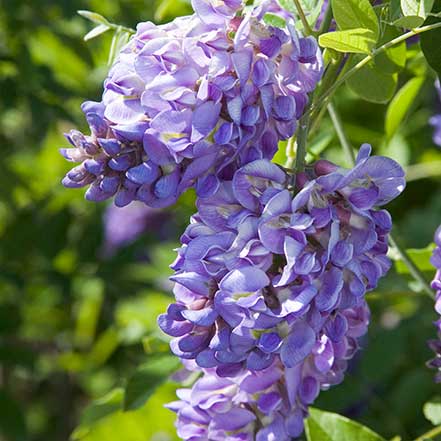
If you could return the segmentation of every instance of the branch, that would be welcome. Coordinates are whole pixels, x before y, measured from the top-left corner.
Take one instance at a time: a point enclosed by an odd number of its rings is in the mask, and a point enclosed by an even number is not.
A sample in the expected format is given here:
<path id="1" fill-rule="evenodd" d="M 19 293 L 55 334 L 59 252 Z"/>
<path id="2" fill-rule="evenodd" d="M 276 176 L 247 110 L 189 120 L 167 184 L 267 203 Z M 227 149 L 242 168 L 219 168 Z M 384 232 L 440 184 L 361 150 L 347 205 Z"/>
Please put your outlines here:
<path id="1" fill-rule="evenodd" d="M 315 33 L 314 32 L 311 28 L 307 20 L 304 12 L 299 0 L 293 0 L 304 28 L 305 34 L 306 35 L 312 35 Z"/>

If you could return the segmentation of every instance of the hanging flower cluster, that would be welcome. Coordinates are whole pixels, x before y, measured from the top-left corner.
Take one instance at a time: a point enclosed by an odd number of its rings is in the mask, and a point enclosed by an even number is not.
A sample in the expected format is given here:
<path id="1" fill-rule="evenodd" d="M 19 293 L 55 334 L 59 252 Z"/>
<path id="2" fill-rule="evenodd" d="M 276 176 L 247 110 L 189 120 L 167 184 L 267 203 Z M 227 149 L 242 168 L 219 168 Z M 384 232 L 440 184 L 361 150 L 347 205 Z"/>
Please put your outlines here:
<path id="1" fill-rule="evenodd" d="M 274 440 L 289 441 L 303 432 L 303 420 L 307 414 L 307 408 L 318 396 L 320 389 L 325 389 L 342 381 L 347 365 L 347 360 L 351 359 L 358 347 L 358 340 L 367 330 L 370 313 L 366 303 L 363 299 L 356 307 L 344 309 L 335 316 L 322 319 L 322 327 L 316 344 L 303 361 L 288 369 L 277 357 L 267 368 L 257 371 L 246 370 L 231 378 L 220 377 L 212 369 L 204 369 L 202 376 L 198 379 L 191 389 L 183 389 L 176 391 L 180 401 L 171 403 L 167 406 L 178 414 L 177 425 L 178 435 L 185 440 L 197 439 L 215 441 L 231 440 L 262 441 Z"/>
<path id="2" fill-rule="evenodd" d="M 388 203 L 404 189 L 404 172 L 394 160 L 370 155 L 370 145 L 362 145 L 354 169 L 346 170 L 326 161 L 319 161 L 305 173 L 296 176 L 297 193 L 294 197 L 287 187 L 292 177 L 267 160 L 257 160 L 239 169 L 230 181 L 223 182 L 218 191 L 210 200 L 199 200 L 197 213 L 182 237 L 182 246 L 173 265 L 176 301 L 158 321 L 162 330 L 173 337 L 171 350 L 184 360 L 193 360 L 209 377 L 232 378 L 234 383 L 251 372 L 259 378 L 276 366 L 285 376 L 295 372 L 298 389 L 292 389 L 288 381 L 276 384 L 283 397 L 292 394 L 289 406 L 282 399 L 257 426 L 276 436 L 298 436 L 307 407 L 316 397 L 319 391 L 342 381 L 347 361 L 358 349 L 358 338 L 365 333 L 369 315 L 364 296 L 389 269 L 387 238 L 392 224 L 388 211 L 375 208 Z M 253 398 L 243 398 L 240 387 L 233 401 L 241 402 L 241 408 Z M 194 401 L 184 401 L 176 407 L 179 415 Z M 180 418 L 178 425 L 187 426 L 186 419 Z M 216 421 L 209 411 L 207 421 Z M 260 390 L 266 397 L 267 388 Z"/>
<path id="3" fill-rule="evenodd" d="M 435 291 L 435 309 L 438 315 L 441 316 L 441 225 L 437 230 L 434 238 L 436 246 L 431 258 L 431 263 L 437 270 L 431 286 Z M 437 328 L 438 338 L 428 342 L 430 348 L 435 352 L 435 357 L 426 364 L 430 367 L 437 370 L 435 377 L 435 383 L 441 383 L 441 317 L 434 323 Z"/>
<path id="4" fill-rule="evenodd" d="M 82 106 L 92 133 L 86 136 L 74 130 L 66 137 L 74 148 L 61 150 L 67 159 L 82 163 L 69 172 L 63 182 L 66 187 L 88 187 L 86 198 L 95 202 L 114 197 L 116 205 L 123 207 L 135 199 L 155 208 L 173 204 L 181 193 L 190 187 L 195 187 L 199 197 L 208 197 L 216 192 L 222 180 L 229 179 L 239 167 L 255 159 L 272 158 L 277 150 L 278 141 L 291 137 L 308 100 L 308 93 L 314 89 L 322 74 L 322 61 L 316 40 L 312 37 L 304 38 L 297 34 L 291 17 L 286 13 L 287 23 L 283 29 L 267 25 L 263 18 L 268 11 L 281 10 L 275 0 L 265 2 L 259 6 L 245 11 L 241 0 L 210 1 L 194 0 L 195 15 L 178 18 L 169 24 L 157 26 L 149 22 L 139 24 L 135 35 L 122 51 L 109 73 L 101 103 L 87 102 Z"/>
<path id="5" fill-rule="evenodd" d="M 197 210 L 181 239 L 182 245 L 172 266 L 176 302 L 157 320 L 161 329 L 171 337 L 171 350 L 201 376 L 191 388 L 178 391 L 179 401 L 168 406 L 177 413 L 178 434 L 183 440 L 287 441 L 302 434 L 304 416 L 320 391 L 341 382 L 347 367 L 368 327 L 369 317 L 365 296 L 389 270 L 388 237 L 392 224 L 389 212 L 380 208 L 399 195 L 405 186 L 403 169 L 392 159 L 371 155 L 371 146 L 362 145 L 354 168 L 348 170 L 321 159 L 296 176 L 271 162 L 280 141 L 290 138 L 322 73 L 321 56 L 315 38 L 298 36 L 291 14 L 281 10 L 276 0 L 266 0 L 256 7 L 245 7 L 243 0 L 192 0 L 195 14 L 161 26 L 142 22 L 106 78 L 102 103 L 86 102 L 82 108 L 91 129 L 90 136 L 73 130 L 66 136 L 74 148 L 62 150 L 66 159 L 81 163 L 67 174 L 63 182 L 68 187 L 89 187 L 85 196 L 93 202 L 112 198 L 119 207 L 138 199 L 151 208 L 172 205 L 183 191 L 193 186 L 197 193 Z M 265 19 L 267 13 L 278 13 L 287 24 L 282 28 L 269 25 Z"/>

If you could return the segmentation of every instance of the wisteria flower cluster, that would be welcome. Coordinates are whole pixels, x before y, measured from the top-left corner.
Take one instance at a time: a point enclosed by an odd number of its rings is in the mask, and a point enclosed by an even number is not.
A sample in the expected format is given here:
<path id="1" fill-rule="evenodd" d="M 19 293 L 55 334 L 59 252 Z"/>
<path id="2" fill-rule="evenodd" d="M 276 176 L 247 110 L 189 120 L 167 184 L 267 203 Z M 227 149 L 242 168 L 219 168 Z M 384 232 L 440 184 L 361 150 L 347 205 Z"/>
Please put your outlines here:
<path id="1" fill-rule="evenodd" d="M 320 391 L 340 383 L 366 332 L 370 316 L 365 296 L 389 270 L 388 235 L 393 224 L 384 206 L 404 191 L 404 170 L 392 159 L 371 155 L 371 146 L 362 145 L 353 169 L 345 169 L 321 159 L 297 174 L 271 162 L 280 142 L 293 136 L 307 103 L 322 74 L 321 55 L 315 39 L 297 34 L 293 15 L 281 9 L 276 0 L 266 0 L 250 8 L 241 0 L 192 0 L 195 14 L 158 27 L 151 23 L 139 23 L 136 33 L 123 49 L 105 81 L 102 101 L 82 104 L 91 132 L 89 136 L 73 130 L 66 136 L 73 147 L 61 151 L 68 160 L 81 163 L 67 174 L 63 183 L 69 187 L 88 187 L 86 198 L 97 202 L 113 197 L 117 206 L 124 206 L 136 200 L 155 208 L 171 205 L 188 187 L 196 190 L 198 210 L 182 236 L 173 269 L 175 301 L 158 320 L 159 327 L 171 337 L 171 351 L 200 376 L 190 389 L 178 390 L 178 401 L 168 406 L 177 413 L 178 435 L 188 441 L 292 440 L 303 432 L 303 420 Z M 279 13 L 285 22 L 283 29 L 269 25 L 265 19 L 267 13 Z"/>
<path id="2" fill-rule="evenodd" d="M 431 286 L 435 291 L 435 310 L 438 315 L 441 316 L 441 226 L 439 226 L 435 234 L 435 242 L 436 246 L 431 257 L 431 263 L 436 269 L 435 276 Z M 437 370 L 435 377 L 435 383 L 441 383 L 441 317 L 435 323 L 438 334 L 438 338 L 429 341 L 429 345 L 435 354 L 435 358 L 434 358 L 428 362 L 428 366 Z"/>
<path id="3" fill-rule="evenodd" d="M 259 425 L 265 433 L 281 433 L 292 437 L 300 434 L 307 407 L 316 397 L 319 391 L 342 381 L 347 362 L 359 347 L 358 339 L 366 332 L 369 314 L 364 298 L 366 292 L 376 287 L 378 281 L 389 269 L 387 237 L 391 227 L 391 218 L 387 211 L 375 208 L 388 203 L 404 189 L 404 172 L 394 160 L 370 155 L 370 145 L 363 145 L 358 156 L 356 166 L 351 170 L 342 169 L 327 161 L 320 160 L 308 172 L 296 176 L 297 193 L 294 197 L 288 187 L 291 177 L 276 165 L 264 159 L 247 164 L 236 172 L 231 181 L 223 182 L 218 191 L 209 201 L 199 200 L 197 213 L 182 237 L 182 246 L 173 265 L 176 301 L 158 321 L 163 331 L 174 337 L 171 343 L 172 351 L 184 360 L 194 360 L 199 367 L 207 370 L 206 376 L 225 378 L 240 378 L 250 372 L 259 377 L 276 366 L 286 375 L 295 370 L 299 387 L 293 390 L 286 381 L 277 385 L 277 390 L 284 389 L 284 395 L 292 394 L 289 407 L 282 400 Z M 190 404 L 185 400 L 177 407 L 179 416 Z M 193 424 L 181 418 L 179 424 Z M 237 401 L 243 399 L 239 388 Z"/>
<path id="4" fill-rule="evenodd" d="M 229 180 L 240 166 L 257 159 L 274 157 L 279 141 L 291 137 L 308 100 L 308 93 L 314 89 L 322 74 L 322 61 L 316 40 L 299 36 L 294 27 L 293 18 L 286 13 L 287 23 L 284 29 L 267 25 L 263 18 L 268 11 L 281 10 L 275 0 L 263 2 L 260 6 L 245 10 L 242 0 L 215 1 L 193 0 L 195 15 L 178 18 L 169 24 L 157 26 L 149 22 L 139 24 L 135 35 L 121 52 L 106 80 L 102 103 L 86 102 L 83 109 L 91 130 L 90 136 L 74 130 L 66 136 L 73 148 L 61 150 L 67 159 L 81 163 L 67 174 L 63 182 L 66 187 L 88 187 L 86 198 L 95 202 L 114 197 L 116 205 L 123 206 L 134 200 L 139 200 L 154 208 L 173 204 L 182 192 L 194 186 L 199 197 L 208 197 L 216 192 L 222 180 Z"/>

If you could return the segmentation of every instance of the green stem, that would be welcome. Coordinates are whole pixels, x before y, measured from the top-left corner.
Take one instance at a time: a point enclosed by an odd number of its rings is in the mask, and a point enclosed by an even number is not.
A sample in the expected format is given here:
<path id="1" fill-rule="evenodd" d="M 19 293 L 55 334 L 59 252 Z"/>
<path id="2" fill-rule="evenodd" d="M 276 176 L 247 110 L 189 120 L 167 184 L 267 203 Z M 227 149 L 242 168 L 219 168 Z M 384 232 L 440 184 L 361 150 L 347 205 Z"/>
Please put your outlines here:
<path id="1" fill-rule="evenodd" d="M 136 33 L 136 30 L 133 30 L 135 29 L 124 26 L 118 25 L 111 23 L 109 23 L 110 28 L 116 31 L 117 30 L 121 30 L 119 31 L 125 32 L 131 35 Z"/>
<path id="2" fill-rule="evenodd" d="M 341 85 L 349 78 L 359 70 L 371 61 L 378 55 L 390 48 L 416 35 L 441 27 L 441 22 L 416 28 L 384 44 L 373 51 L 345 73 L 323 94 L 318 102 L 309 110 L 314 113 L 326 102 L 327 98 L 333 94 L 338 88 Z"/>
<path id="3" fill-rule="evenodd" d="M 435 437 L 441 434 L 441 425 L 432 429 L 414 440 L 415 441 L 430 441 Z"/>
<path id="4" fill-rule="evenodd" d="M 299 1 L 300 0 L 293 0 L 299 15 L 301 21 L 303 25 L 304 29 L 306 35 L 312 35 L 315 33 L 314 32 L 311 28 L 308 22 L 302 7 Z"/>
<path id="5" fill-rule="evenodd" d="M 322 23 L 320 27 L 319 32 L 320 35 L 328 31 L 329 28 L 332 20 L 333 15 L 332 6 L 331 8 L 331 3 L 330 1 L 326 10 L 325 15 L 323 19 Z"/>
<path id="6" fill-rule="evenodd" d="M 432 300 L 434 297 L 434 292 L 431 288 L 429 284 L 422 273 L 415 264 L 404 248 L 397 242 L 394 236 L 390 232 L 389 237 L 389 241 L 395 250 L 399 253 L 400 257 L 403 262 L 408 268 L 410 273 L 413 277 L 421 286 L 425 294 L 427 294 Z"/>
<path id="7" fill-rule="evenodd" d="M 286 155 L 287 159 L 285 165 L 286 169 L 291 169 L 293 166 L 295 158 L 294 149 L 294 147 L 295 135 L 288 139 L 286 147 Z"/>
<path id="8" fill-rule="evenodd" d="M 343 125 L 339 115 L 334 106 L 332 102 L 330 102 L 327 107 L 328 111 L 341 144 L 346 155 L 350 160 L 351 164 L 355 164 L 355 155 L 352 147 L 343 129 Z"/>
<path id="9" fill-rule="evenodd" d="M 424 292 L 433 299 L 434 297 L 434 293 L 424 276 L 415 264 L 406 251 L 395 239 L 391 232 L 389 235 L 389 241 L 392 246 L 398 253 L 401 259 L 406 266 L 413 277 L 421 286 Z M 351 163 L 353 166 L 355 163 L 355 157 L 347 137 L 342 126 L 341 119 L 335 107 L 334 108 L 331 102 L 328 106 L 332 120 L 341 144 L 346 152 Z M 334 115 L 334 118 L 331 116 Z"/>
<path id="10" fill-rule="evenodd" d="M 347 71 L 351 61 L 353 54 L 350 54 L 345 61 L 341 55 L 338 59 L 332 61 L 328 66 L 321 82 L 320 86 L 319 91 L 316 96 L 320 97 L 322 91 L 326 91 L 324 93 L 334 84 L 337 79 L 339 75 L 343 75 Z M 314 132 L 318 125 L 321 119 L 324 115 L 327 109 L 326 106 L 322 106 L 320 110 L 317 114 L 312 115 L 311 120 L 311 127 L 310 131 Z M 333 95 L 327 95 L 326 102 L 330 101 Z"/>

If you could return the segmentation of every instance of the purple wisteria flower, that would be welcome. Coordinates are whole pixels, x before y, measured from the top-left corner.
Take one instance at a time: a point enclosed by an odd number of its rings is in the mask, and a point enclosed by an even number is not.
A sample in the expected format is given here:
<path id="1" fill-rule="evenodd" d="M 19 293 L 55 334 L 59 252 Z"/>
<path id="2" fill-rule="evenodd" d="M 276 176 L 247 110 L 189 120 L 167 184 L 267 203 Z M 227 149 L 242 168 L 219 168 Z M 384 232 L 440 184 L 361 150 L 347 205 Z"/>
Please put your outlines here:
<path id="1" fill-rule="evenodd" d="M 347 366 L 347 361 L 352 358 L 359 345 L 359 339 L 366 333 L 369 319 L 369 310 L 364 300 L 357 307 L 344 309 L 334 316 L 321 320 L 321 329 L 313 346 L 304 360 L 288 369 L 277 358 L 264 370 L 254 372 L 246 371 L 232 378 L 220 378 L 212 369 L 206 369 L 191 389 L 181 389 L 177 391 L 180 401 L 170 403 L 167 407 L 176 412 L 178 416 L 176 424 L 178 435 L 185 440 L 221 441 L 225 439 L 237 441 L 266 441 L 270 440 L 289 441 L 294 437 L 298 437 L 303 431 L 303 421 L 307 414 L 308 406 L 312 404 L 321 390 L 341 382 Z"/>
<path id="2" fill-rule="evenodd" d="M 441 315 L 441 225 L 436 231 L 434 240 L 435 240 L 436 247 L 433 252 L 431 259 L 431 263 L 437 270 L 431 286 L 435 291 L 435 310 L 440 317 Z M 441 317 L 435 323 L 438 334 L 438 338 L 428 342 L 430 348 L 435 352 L 435 358 L 434 358 L 428 362 L 428 366 L 437 370 L 435 377 L 435 383 L 441 383 Z"/>
<path id="3" fill-rule="evenodd" d="M 437 145 L 441 147 L 441 114 L 437 114 L 433 116 L 432 116 L 429 121 L 431 125 L 432 125 L 434 129 L 433 138 L 433 142 Z M 439 79 L 438 79 L 435 84 L 436 90 L 437 90 L 440 101 L 441 101 L 441 88 Z"/>
<path id="4" fill-rule="evenodd" d="M 215 368 L 218 375 L 224 377 L 237 375 L 244 370 L 258 371 L 265 369 L 279 358 L 286 368 L 292 368 L 305 359 L 314 348 L 324 321 L 340 310 L 359 306 L 366 292 L 375 288 L 378 281 L 389 269 L 387 237 L 391 227 L 391 218 L 387 211 L 376 208 L 397 197 L 405 187 L 404 172 L 394 160 L 370 155 L 370 146 L 364 144 L 359 153 L 356 166 L 351 170 L 344 170 L 326 161 L 317 162 L 314 168 L 296 178 L 301 189 L 294 197 L 286 188 L 288 177 L 279 167 L 266 160 L 257 160 L 237 170 L 231 182 L 224 182 L 212 199 L 198 201 L 198 211 L 182 238 L 182 246 L 172 267 L 177 272 L 174 276 L 176 303 L 171 305 L 167 313 L 159 317 L 159 324 L 163 331 L 174 337 L 171 343 L 172 352 L 184 359 L 194 359 L 201 368 Z"/>
<path id="5" fill-rule="evenodd" d="M 222 180 L 230 180 L 237 169 L 254 160 L 274 157 L 279 141 L 291 137 L 308 100 L 308 93 L 313 91 L 322 74 L 321 54 L 315 39 L 301 37 L 295 30 L 293 18 L 289 16 L 284 29 L 267 25 L 263 19 L 268 10 L 280 9 L 276 0 L 267 0 L 257 7 L 246 10 L 241 0 L 193 0 L 194 15 L 175 19 L 172 23 L 157 26 L 150 22 L 138 24 L 136 33 L 119 55 L 104 84 L 102 103 L 85 102 L 83 109 L 91 130 L 90 136 L 73 130 L 67 137 L 73 148 L 63 150 L 64 157 L 80 164 L 68 173 L 63 182 L 68 187 L 89 186 L 85 198 L 96 201 L 114 197 L 116 205 L 123 206 L 135 199 L 155 208 L 173 204 L 179 195 L 189 187 L 195 187 L 198 196 L 202 198 L 215 194 Z"/>

